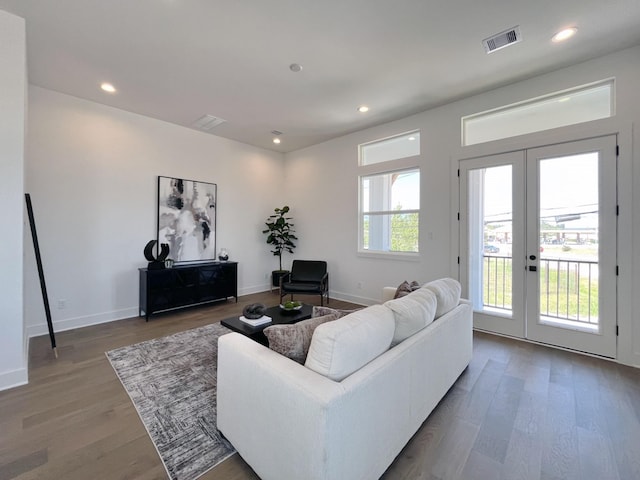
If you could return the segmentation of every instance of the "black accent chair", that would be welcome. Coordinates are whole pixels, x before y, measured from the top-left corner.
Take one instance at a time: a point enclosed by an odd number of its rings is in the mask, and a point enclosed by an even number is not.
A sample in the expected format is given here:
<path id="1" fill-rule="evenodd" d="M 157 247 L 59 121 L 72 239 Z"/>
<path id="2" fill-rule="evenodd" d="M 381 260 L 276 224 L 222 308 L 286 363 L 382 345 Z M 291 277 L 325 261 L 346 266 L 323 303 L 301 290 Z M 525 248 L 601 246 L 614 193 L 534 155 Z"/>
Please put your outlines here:
<path id="1" fill-rule="evenodd" d="M 320 294 L 321 307 L 323 305 L 323 300 L 325 295 L 329 305 L 329 288 L 328 281 L 327 262 L 323 261 L 299 260 L 294 260 L 290 272 L 280 278 L 280 303 L 282 303 L 282 298 L 290 293 L 292 301 L 294 294 Z"/>

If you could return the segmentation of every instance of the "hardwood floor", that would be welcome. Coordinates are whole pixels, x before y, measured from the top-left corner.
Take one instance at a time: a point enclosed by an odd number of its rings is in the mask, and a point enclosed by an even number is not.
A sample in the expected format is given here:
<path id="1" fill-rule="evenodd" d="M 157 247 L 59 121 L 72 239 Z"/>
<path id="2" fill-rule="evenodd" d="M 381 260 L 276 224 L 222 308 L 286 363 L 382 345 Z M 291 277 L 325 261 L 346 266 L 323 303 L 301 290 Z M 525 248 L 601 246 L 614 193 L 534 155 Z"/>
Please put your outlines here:
<path id="1" fill-rule="evenodd" d="M 433 480 L 465 479 L 546 480 L 559 479 L 640 480 L 640 371 L 607 361 L 481 333 L 474 334 L 474 358 L 467 369 L 386 472 L 382 479 Z M 145 323 L 144 319 L 134 318 L 56 334 L 60 359 L 54 359 L 46 336 L 33 339 L 30 346 L 29 385 L 0 392 L 0 480 L 62 479 L 69 480 L 166 479 L 164 468 L 134 408 L 104 354 L 107 350 L 201 326 L 240 313 L 243 305 L 254 302 L 277 304 L 277 294 L 267 292 L 239 298 L 239 303 L 230 302 L 158 316 Z M 204 475 L 203 480 L 225 479 L 234 480 L 259 478 L 237 454 Z M 331 300 L 331 307 L 349 307 L 347 303 Z"/>

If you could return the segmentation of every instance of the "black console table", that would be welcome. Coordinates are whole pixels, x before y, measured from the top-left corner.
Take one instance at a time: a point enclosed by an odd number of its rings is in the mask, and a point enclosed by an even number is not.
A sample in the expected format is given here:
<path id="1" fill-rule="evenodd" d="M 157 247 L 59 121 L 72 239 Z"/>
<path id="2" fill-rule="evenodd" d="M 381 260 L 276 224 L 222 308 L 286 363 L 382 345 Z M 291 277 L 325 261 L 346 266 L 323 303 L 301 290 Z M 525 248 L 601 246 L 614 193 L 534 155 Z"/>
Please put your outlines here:
<path id="1" fill-rule="evenodd" d="M 221 300 L 233 297 L 237 300 L 237 262 L 210 262 L 212 263 L 194 264 L 156 270 L 150 270 L 146 268 L 139 268 L 140 293 L 139 302 L 139 315 L 148 319 L 153 313 Z"/>

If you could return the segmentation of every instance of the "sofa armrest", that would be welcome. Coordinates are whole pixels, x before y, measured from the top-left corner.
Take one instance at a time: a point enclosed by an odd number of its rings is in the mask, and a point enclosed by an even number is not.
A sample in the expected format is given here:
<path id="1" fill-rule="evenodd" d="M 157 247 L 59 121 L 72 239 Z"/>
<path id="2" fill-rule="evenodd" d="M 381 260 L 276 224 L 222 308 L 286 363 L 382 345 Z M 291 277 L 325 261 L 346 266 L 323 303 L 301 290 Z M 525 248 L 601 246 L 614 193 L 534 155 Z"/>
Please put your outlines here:
<path id="1" fill-rule="evenodd" d="M 397 290 L 397 287 L 390 287 L 386 286 L 388 287 L 383 287 L 382 296 L 382 303 L 386 302 L 386 301 L 394 299 L 395 294 Z"/>

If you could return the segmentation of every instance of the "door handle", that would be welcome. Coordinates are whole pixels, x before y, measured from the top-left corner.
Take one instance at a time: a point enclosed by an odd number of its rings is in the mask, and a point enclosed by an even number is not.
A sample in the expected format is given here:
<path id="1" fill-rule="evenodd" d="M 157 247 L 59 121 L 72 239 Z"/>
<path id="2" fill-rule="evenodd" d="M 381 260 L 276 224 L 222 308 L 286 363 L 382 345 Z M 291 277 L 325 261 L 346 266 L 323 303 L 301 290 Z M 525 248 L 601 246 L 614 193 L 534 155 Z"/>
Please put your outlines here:
<path id="1" fill-rule="evenodd" d="M 529 271 L 536 272 L 537 270 L 537 266 L 530 266 L 528 267 Z"/>

